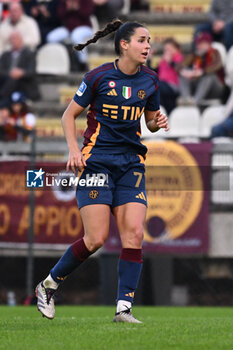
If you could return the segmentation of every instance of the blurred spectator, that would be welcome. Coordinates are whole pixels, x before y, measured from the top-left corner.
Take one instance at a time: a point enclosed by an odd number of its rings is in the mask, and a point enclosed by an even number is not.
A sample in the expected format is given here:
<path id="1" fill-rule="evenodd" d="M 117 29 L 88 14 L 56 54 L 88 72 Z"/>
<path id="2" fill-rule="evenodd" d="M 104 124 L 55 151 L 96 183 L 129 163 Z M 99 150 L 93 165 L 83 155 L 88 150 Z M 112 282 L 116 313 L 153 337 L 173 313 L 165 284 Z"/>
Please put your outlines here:
<path id="1" fill-rule="evenodd" d="M 17 2 L 12 2 L 9 7 L 10 13 L 9 17 L 4 20 L 0 25 L 0 53 L 6 51 L 9 47 L 9 38 L 12 32 L 16 30 L 20 32 L 23 38 L 24 45 L 32 49 L 36 48 L 40 42 L 40 34 L 38 26 L 35 20 L 24 14 L 23 9 L 21 4 Z"/>
<path id="2" fill-rule="evenodd" d="M 162 106 L 164 106 L 168 114 L 175 108 L 176 104 L 176 100 L 179 94 L 179 77 L 177 71 L 175 67 L 183 61 L 183 56 L 181 52 L 179 44 L 172 38 L 168 38 L 168 39 L 164 41 L 163 48 L 163 55 L 161 60 L 158 66 L 158 71 L 160 82 L 160 101 Z"/>
<path id="3" fill-rule="evenodd" d="M 149 11 L 150 8 L 149 1 L 145 0 L 130 0 L 131 4 L 130 10 L 133 11 L 141 10 L 144 11 Z"/>
<path id="4" fill-rule="evenodd" d="M 10 114 L 9 111 L 9 107 L 7 110 L 1 111 L 0 115 L 2 115 L 0 122 L 1 127 L 2 131 L 2 136 L 4 141 L 23 140 L 27 141 L 27 133 L 35 127 L 36 121 L 35 116 L 29 112 L 28 107 L 26 101 L 26 97 L 23 93 L 19 92 L 14 92 L 11 97 L 10 103 Z"/>
<path id="5" fill-rule="evenodd" d="M 32 1 L 25 2 L 24 5 L 26 9 L 28 15 L 32 17 L 37 21 L 40 31 L 42 43 L 43 45 L 46 41 L 46 38 L 48 33 L 60 25 L 60 22 L 57 17 L 56 14 L 58 2 L 60 0 L 30 0 Z"/>
<path id="6" fill-rule="evenodd" d="M 92 0 L 60 0 L 57 10 L 57 15 L 61 22 L 62 26 L 55 29 L 48 34 L 47 38 L 47 42 L 52 43 L 62 42 L 68 39 L 71 39 L 72 44 L 83 43 L 94 34 L 91 25 L 90 17 L 92 14 L 94 9 L 94 5 Z M 84 50 L 77 52 L 77 56 L 81 65 L 82 70 L 86 70 L 87 54 L 86 48 Z"/>
<path id="7" fill-rule="evenodd" d="M 6 1 L 2 0 L 1 2 L 0 0 L 0 22 L 4 19 L 9 15 L 8 5 L 8 1 Z"/>
<path id="8" fill-rule="evenodd" d="M 212 38 L 209 33 L 200 33 L 197 37 L 195 43 L 195 51 L 186 57 L 180 67 L 180 92 L 184 102 L 192 102 L 200 105 L 203 99 L 214 98 L 221 98 L 224 91 L 224 74 L 221 57 L 218 51 L 211 46 Z"/>
<path id="9" fill-rule="evenodd" d="M 15 31 L 10 34 L 9 40 L 11 45 L 11 50 L 4 52 L 0 59 L 0 99 L 9 98 L 13 91 L 19 90 L 24 92 L 27 97 L 33 100 L 37 100 L 40 96 L 38 87 L 36 82 L 35 67 L 35 54 L 26 47 L 23 46 L 23 42 L 22 35 L 17 31 Z"/>
<path id="10" fill-rule="evenodd" d="M 211 138 L 218 137 L 233 137 L 233 89 L 231 95 L 229 98 L 226 105 L 225 114 L 226 119 L 222 122 L 216 125 L 212 128 L 211 134 Z"/>
<path id="11" fill-rule="evenodd" d="M 1 100 L 0 103 L 0 140 L 4 140 L 4 127 L 7 123 L 7 121 L 10 117 L 10 104 L 9 100 Z"/>
<path id="12" fill-rule="evenodd" d="M 124 1 L 122 0 L 93 0 L 95 6 L 94 7 L 94 13 L 96 16 L 99 22 L 104 24 L 107 22 L 112 20 L 118 16 L 124 4 Z"/>
<path id="13" fill-rule="evenodd" d="M 212 0 L 209 13 L 209 23 L 205 23 L 198 25 L 195 31 L 195 37 L 200 32 L 209 32 L 213 37 L 215 41 L 223 41 L 224 45 L 228 51 L 233 44 L 233 0 Z"/>

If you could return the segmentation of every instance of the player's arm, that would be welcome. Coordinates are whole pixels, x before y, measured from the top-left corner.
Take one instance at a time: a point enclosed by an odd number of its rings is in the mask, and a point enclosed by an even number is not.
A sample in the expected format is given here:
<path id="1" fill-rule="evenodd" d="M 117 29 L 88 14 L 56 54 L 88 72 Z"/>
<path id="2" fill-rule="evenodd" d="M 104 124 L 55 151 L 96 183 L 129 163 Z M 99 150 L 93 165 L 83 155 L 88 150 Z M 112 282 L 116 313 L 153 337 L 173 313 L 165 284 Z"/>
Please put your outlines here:
<path id="1" fill-rule="evenodd" d="M 67 171 L 71 168 L 74 173 L 76 174 L 76 169 L 77 169 L 82 172 L 83 167 L 87 165 L 86 164 L 84 157 L 81 152 L 78 145 L 76 135 L 76 130 L 75 119 L 83 112 L 85 108 L 84 108 L 78 104 L 73 100 L 71 100 L 71 101 L 64 113 L 62 117 L 62 125 L 69 150 L 69 156 L 67 164 Z"/>
<path id="2" fill-rule="evenodd" d="M 155 132 L 162 128 L 164 128 L 166 132 L 167 131 L 169 130 L 168 121 L 168 119 L 166 115 L 160 112 L 162 111 L 159 110 L 155 111 L 145 110 L 144 115 L 145 113 L 145 119 L 147 127 L 151 132 Z"/>

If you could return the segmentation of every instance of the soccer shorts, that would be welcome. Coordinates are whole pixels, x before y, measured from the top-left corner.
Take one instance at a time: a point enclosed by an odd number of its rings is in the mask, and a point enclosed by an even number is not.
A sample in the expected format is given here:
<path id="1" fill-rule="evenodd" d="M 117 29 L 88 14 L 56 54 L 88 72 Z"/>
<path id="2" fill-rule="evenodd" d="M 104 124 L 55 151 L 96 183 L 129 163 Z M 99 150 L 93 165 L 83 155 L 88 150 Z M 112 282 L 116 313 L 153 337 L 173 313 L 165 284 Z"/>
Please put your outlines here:
<path id="1" fill-rule="evenodd" d="M 76 193 L 77 200 L 79 208 L 87 205 L 96 204 L 106 204 L 111 206 L 111 208 L 122 205 L 129 202 L 138 202 L 147 205 L 147 200 L 145 188 L 145 167 L 143 157 L 135 154 L 92 154 L 86 161 L 86 166 L 83 171 L 79 176 L 79 180 Z"/>

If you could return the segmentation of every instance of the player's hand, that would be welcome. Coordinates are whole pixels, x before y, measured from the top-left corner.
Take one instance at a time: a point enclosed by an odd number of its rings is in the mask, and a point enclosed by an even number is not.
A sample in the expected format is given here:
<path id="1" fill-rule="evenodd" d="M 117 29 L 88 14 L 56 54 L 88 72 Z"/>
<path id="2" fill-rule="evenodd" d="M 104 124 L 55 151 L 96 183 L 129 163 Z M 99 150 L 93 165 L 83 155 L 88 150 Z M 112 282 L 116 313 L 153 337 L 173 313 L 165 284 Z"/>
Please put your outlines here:
<path id="1" fill-rule="evenodd" d="M 70 150 L 69 153 L 69 157 L 66 168 L 68 172 L 71 169 L 76 176 L 76 171 L 78 168 L 78 171 L 82 171 L 86 165 L 86 162 L 83 155 L 79 149 L 74 149 L 76 150 Z"/>
<path id="2" fill-rule="evenodd" d="M 155 113 L 154 119 L 158 128 L 164 128 L 166 132 L 167 131 L 169 130 L 168 122 L 168 119 L 166 115 L 162 113 L 161 112 L 160 110 Z"/>

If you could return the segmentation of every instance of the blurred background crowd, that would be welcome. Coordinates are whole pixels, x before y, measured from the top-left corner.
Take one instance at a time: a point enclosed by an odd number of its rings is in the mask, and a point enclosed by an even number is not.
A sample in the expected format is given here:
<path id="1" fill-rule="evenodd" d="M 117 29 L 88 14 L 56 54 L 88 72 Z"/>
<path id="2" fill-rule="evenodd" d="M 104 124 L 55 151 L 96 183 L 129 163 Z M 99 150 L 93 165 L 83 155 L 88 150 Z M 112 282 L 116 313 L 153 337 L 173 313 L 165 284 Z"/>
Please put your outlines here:
<path id="1" fill-rule="evenodd" d="M 12 107 L 12 97 L 14 92 L 21 94 L 25 104 L 43 100 L 43 87 L 38 85 L 38 76 L 41 72 L 40 66 L 47 65 L 47 74 L 54 74 L 53 69 L 49 70 L 50 65 L 54 66 L 64 54 L 58 46 L 63 46 L 68 54 L 68 72 L 84 72 L 106 61 L 105 48 L 103 44 L 96 60 L 86 50 L 76 53 L 71 49 L 74 44 L 84 42 L 93 35 L 94 31 L 118 16 L 124 19 L 136 19 L 144 23 L 149 17 L 149 30 L 152 24 L 156 33 L 157 15 L 161 10 L 159 6 L 155 7 L 156 1 L 136 0 L 24 0 L 2 0 L 0 4 L 0 113 L 1 139 L 8 140 L 15 139 L 19 132 L 10 132 L 11 128 L 19 124 L 24 125 L 25 129 L 31 128 L 32 124 L 22 111 L 16 115 Z M 209 106 L 227 104 L 223 121 L 212 127 L 210 137 L 225 136 L 233 136 L 233 96 L 231 92 L 233 69 L 233 0 L 211 0 L 202 22 L 198 21 L 193 27 L 189 42 L 183 43 L 177 40 L 178 35 L 157 35 L 152 32 L 152 48 L 148 66 L 158 72 L 160 77 L 161 103 L 168 115 L 179 105 L 197 106 L 202 111 Z M 49 56 L 52 50 L 56 51 L 51 58 L 51 63 Z"/>

